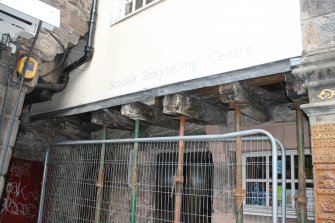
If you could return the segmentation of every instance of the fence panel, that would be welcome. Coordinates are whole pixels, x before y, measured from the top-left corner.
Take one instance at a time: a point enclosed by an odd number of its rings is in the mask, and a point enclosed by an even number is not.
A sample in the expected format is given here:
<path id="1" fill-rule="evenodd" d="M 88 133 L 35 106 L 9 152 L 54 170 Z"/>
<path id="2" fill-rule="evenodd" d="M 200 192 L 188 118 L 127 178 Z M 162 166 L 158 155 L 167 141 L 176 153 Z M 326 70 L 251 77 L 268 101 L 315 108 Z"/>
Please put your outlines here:
<path id="1" fill-rule="evenodd" d="M 173 222 L 175 212 L 176 182 L 176 171 L 178 163 L 178 148 L 180 141 L 184 142 L 182 187 L 183 185 L 182 201 L 180 213 L 182 222 L 192 223 L 235 222 L 235 210 L 244 207 L 244 222 L 278 222 L 277 205 L 278 201 L 277 172 L 277 149 L 274 138 L 268 133 L 262 130 L 250 130 L 230 134 L 211 136 L 172 137 L 137 139 L 69 142 L 54 144 L 50 146 L 46 159 L 39 217 L 39 223 L 49 223 L 53 222 L 72 223 L 106 222 L 111 223 L 135 222 L 142 223 L 150 222 L 155 223 Z M 242 155 L 258 152 L 271 151 L 272 156 L 271 163 L 264 159 L 248 159 L 246 163 L 236 163 L 236 138 L 242 137 Z M 236 179 L 237 165 L 243 165 L 243 187 L 245 191 L 242 204 L 236 204 Z M 248 208 L 258 206 L 273 214 L 270 218 L 261 213 L 248 214 Z M 285 168 L 283 168 L 282 178 L 285 174 Z M 269 181 L 270 171 L 272 176 Z M 134 218 L 130 221 L 132 214 Z M 285 198 L 285 188 L 283 194 Z"/>

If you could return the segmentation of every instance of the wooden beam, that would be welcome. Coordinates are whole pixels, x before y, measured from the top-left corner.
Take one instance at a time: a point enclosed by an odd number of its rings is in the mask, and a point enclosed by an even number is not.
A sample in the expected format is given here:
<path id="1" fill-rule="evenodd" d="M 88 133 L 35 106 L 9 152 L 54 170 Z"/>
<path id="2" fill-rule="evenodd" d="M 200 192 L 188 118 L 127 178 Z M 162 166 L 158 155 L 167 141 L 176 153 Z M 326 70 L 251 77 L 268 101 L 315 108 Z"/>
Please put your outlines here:
<path id="1" fill-rule="evenodd" d="M 241 112 L 245 115 L 257 121 L 262 122 L 267 122 L 270 118 L 271 109 L 270 104 L 266 103 L 267 99 L 271 98 L 271 93 L 265 90 L 258 87 L 251 87 L 244 83 L 236 82 L 229 84 L 220 86 L 220 91 L 221 101 L 228 104 L 232 105 L 237 104 L 243 105 Z"/>
<path id="2" fill-rule="evenodd" d="M 262 86 L 269 85 L 277 83 L 280 83 L 285 81 L 285 74 L 283 73 L 279 73 L 281 74 L 269 75 L 271 76 L 266 76 L 259 78 L 255 78 L 247 80 L 246 79 L 246 83 L 250 86 Z"/>
<path id="3" fill-rule="evenodd" d="M 129 118 L 134 120 L 138 119 L 151 124 L 154 125 L 176 130 L 179 129 L 179 123 L 175 120 L 174 120 L 170 117 L 164 115 L 162 110 L 158 108 L 147 105 L 141 102 L 135 102 L 125 105 L 123 105 L 121 109 L 121 114 Z"/>
<path id="4" fill-rule="evenodd" d="M 110 109 L 103 109 L 101 110 L 93 111 L 91 115 L 91 122 L 97 125 L 101 125 L 102 126 L 107 124 L 108 128 L 115 129 L 119 129 L 133 131 L 134 129 L 134 121 L 125 117 L 126 116 L 121 115 L 120 111 L 118 111 Z"/>
<path id="5" fill-rule="evenodd" d="M 225 110 L 221 110 L 214 106 L 206 103 L 199 99 L 195 98 L 189 97 L 183 94 L 173 94 L 171 95 L 165 95 L 163 102 L 163 113 L 171 115 L 181 115 L 189 117 L 193 121 L 197 123 L 206 124 L 213 124 L 226 123 L 227 119 L 226 120 L 227 114 Z"/>

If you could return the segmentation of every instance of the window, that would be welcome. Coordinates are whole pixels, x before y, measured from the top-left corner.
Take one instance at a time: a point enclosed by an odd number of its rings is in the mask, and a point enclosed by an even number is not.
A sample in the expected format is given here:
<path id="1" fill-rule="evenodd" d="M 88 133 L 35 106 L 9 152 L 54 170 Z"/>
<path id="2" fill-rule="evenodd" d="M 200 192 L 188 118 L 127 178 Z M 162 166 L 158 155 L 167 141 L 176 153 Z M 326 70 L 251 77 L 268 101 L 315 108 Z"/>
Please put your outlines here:
<path id="1" fill-rule="evenodd" d="M 243 170 L 243 188 L 246 192 L 246 198 L 244 202 L 245 206 L 245 211 L 255 214 L 256 211 L 260 215 L 262 215 L 262 210 L 266 212 L 267 207 L 270 207 L 272 202 L 272 190 L 271 192 L 272 184 L 272 160 L 271 151 L 264 152 L 251 152 L 242 154 Z M 296 150 L 286 150 L 286 195 L 287 217 L 290 218 L 296 218 L 295 210 L 296 206 L 296 202 L 295 197 L 297 196 L 298 186 L 298 158 Z M 314 204 L 312 158 L 309 150 L 306 150 L 305 164 L 306 166 L 307 206 L 309 218 L 313 220 Z M 282 184 L 281 177 L 281 157 L 278 157 L 278 174 L 279 192 Z M 278 193 L 279 201 L 279 205 L 281 205 L 281 197 Z"/>
<path id="2" fill-rule="evenodd" d="M 113 3 L 112 22 L 112 24 L 118 23 L 124 19 L 128 18 L 128 17 L 137 13 L 155 4 L 156 3 L 162 1 L 160 0 L 115 0 Z"/>

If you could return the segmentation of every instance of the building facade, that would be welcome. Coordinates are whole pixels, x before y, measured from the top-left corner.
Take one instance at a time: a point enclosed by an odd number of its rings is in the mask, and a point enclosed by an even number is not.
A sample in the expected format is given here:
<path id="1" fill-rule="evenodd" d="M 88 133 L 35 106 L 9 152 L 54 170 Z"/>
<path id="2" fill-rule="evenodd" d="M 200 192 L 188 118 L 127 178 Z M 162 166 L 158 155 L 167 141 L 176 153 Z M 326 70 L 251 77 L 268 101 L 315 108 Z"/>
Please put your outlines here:
<path id="1" fill-rule="evenodd" d="M 71 72 L 70 80 L 65 89 L 59 93 L 52 92 L 51 100 L 41 102 L 40 98 L 50 91 L 46 88 L 39 88 L 34 82 L 26 93 L 31 108 L 28 113 L 32 119 L 49 119 L 75 116 L 75 121 L 64 121 L 65 134 L 60 127 L 49 139 L 65 136 L 72 139 L 89 138 L 88 132 L 97 130 L 92 127 L 89 131 L 80 127 L 80 123 L 88 121 L 98 125 L 111 125 L 113 137 L 129 137 L 134 124 L 128 120 L 144 116 L 143 120 L 152 126 L 171 127 L 170 114 L 188 116 L 192 126 L 187 130 L 193 134 L 220 134 L 234 131 L 234 107 L 242 106 L 242 129 L 262 128 L 267 130 L 282 141 L 287 151 L 287 195 L 286 199 L 289 221 L 297 222 L 314 221 L 318 223 L 335 222 L 335 186 L 334 139 L 335 77 L 333 60 L 335 41 L 334 36 L 335 2 L 325 0 L 243 1 L 225 2 L 217 0 L 206 2 L 167 0 L 122 0 L 102 1 L 98 2 L 94 44 L 94 55 L 91 61 Z M 245 213 L 267 216 L 271 201 L 270 152 L 259 153 L 252 151 L 242 154 L 243 168 L 243 189 L 248 193 L 257 186 L 259 197 L 255 200 L 244 200 Z M 24 151 L 24 134 L 20 131 L 13 156 L 34 159 L 33 152 L 37 148 L 29 148 L 30 152 Z M 26 129 L 39 135 L 31 138 L 31 142 L 42 141 L 46 133 L 33 122 L 27 122 Z M 86 42 L 81 40 L 78 45 L 70 50 L 68 64 L 82 56 Z M 178 134 L 173 130 L 165 130 L 148 127 L 143 136 L 172 135 Z M 46 78 L 41 72 L 40 84 L 57 82 L 58 72 Z M 165 118 L 159 120 L 140 112 L 150 108 Z M 248 171 L 248 160 L 263 163 L 259 170 Z M 304 151 L 304 173 L 301 169 L 298 146 Z M 121 117 L 120 106 L 132 105 L 130 112 Z M 302 175 L 306 194 L 300 195 Z M 304 132 L 303 144 L 299 138 L 302 134 L 300 130 Z M 299 116 L 300 109 L 305 113 L 306 117 Z M 48 125 L 53 126 L 57 124 L 48 120 Z"/>

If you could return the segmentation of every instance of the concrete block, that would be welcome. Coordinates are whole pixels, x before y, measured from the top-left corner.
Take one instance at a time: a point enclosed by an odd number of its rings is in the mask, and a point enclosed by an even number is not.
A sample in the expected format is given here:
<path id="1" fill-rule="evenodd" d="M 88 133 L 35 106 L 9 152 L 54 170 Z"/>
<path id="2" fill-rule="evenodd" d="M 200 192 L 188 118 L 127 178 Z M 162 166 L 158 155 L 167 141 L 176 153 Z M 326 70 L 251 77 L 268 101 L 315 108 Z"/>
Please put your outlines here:
<path id="1" fill-rule="evenodd" d="M 3 121 L 3 125 L 0 140 L 0 144 L 2 147 L 5 143 L 5 139 L 6 140 L 9 133 L 9 123 L 10 117 L 6 115 Z M 15 119 L 15 121 L 13 127 L 9 144 L 10 147 L 14 147 L 14 146 L 16 139 L 17 134 L 19 129 L 20 121 L 21 120 Z"/>
<path id="2" fill-rule="evenodd" d="M 333 47 L 335 46 L 335 40 L 334 36 L 335 28 L 335 12 L 326 15 L 313 18 L 308 20 L 302 21 L 302 27 L 303 45 L 304 51 L 308 52 L 317 50 L 322 49 Z"/>
<path id="3" fill-rule="evenodd" d="M 11 158 L 12 158 L 12 149 L 10 148 L 8 148 L 6 155 L 6 157 L 4 163 L 3 170 L 1 174 L 3 176 L 5 176 L 7 174 Z M 4 151 L 2 150 L 0 157 L 1 157 L 5 154 L 3 154 Z"/>
<path id="4" fill-rule="evenodd" d="M 301 19 L 303 20 L 307 20 L 307 19 L 316 17 L 327 14 L 331 12 L 335 12 L 335 1 L 333 0 L 300 0 L 301 7 Z"/>

